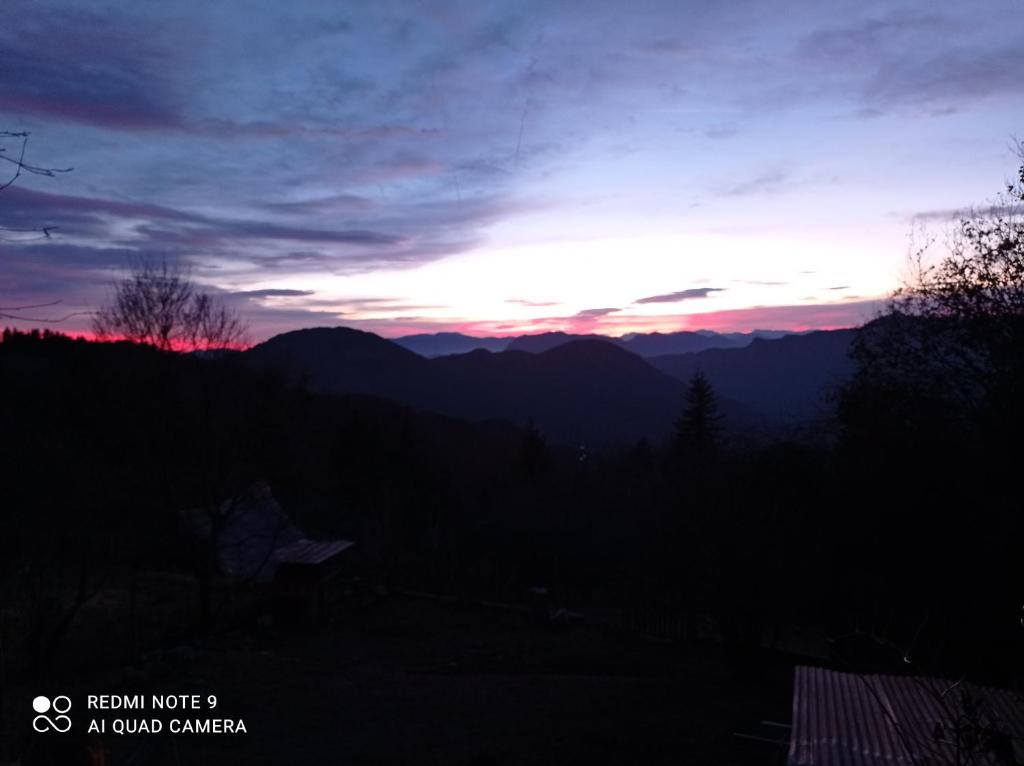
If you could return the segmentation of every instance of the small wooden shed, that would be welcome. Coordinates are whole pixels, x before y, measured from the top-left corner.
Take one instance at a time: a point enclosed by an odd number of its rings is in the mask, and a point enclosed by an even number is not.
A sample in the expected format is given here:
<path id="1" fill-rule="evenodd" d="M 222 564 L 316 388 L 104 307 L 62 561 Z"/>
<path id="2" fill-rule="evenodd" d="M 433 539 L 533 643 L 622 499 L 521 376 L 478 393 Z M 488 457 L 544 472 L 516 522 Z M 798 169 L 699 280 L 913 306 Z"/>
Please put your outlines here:
<path id="1" fill-rule="evenodd" d="M 345 567 L 345 552 L 353 547 L 354 542 L 342 540 L 313 541 L 305 538 L 273 550 L 274 575 L 272 584 L 277 612 L 283 617 L 310 623 L 321 622 L 343 593 L 343 578 Z"/>

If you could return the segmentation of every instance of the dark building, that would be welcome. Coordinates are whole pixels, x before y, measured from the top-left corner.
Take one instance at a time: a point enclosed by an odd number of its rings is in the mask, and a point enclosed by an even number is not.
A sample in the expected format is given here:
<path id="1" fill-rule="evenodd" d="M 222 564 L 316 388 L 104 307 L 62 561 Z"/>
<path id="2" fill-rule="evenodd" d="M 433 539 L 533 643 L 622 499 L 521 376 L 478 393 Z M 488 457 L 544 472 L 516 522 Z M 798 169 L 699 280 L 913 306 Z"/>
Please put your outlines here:
<path id="1" fill-rule="evenodd" d="M 277 610 L 280 615 L 304 621 L 320 622 L 344 593 L 345 553 L 355 544 L 345 540 L 317 541 L 301 539 L 273 551 L 272 557 L 276 566 L 272 584 Z"/>

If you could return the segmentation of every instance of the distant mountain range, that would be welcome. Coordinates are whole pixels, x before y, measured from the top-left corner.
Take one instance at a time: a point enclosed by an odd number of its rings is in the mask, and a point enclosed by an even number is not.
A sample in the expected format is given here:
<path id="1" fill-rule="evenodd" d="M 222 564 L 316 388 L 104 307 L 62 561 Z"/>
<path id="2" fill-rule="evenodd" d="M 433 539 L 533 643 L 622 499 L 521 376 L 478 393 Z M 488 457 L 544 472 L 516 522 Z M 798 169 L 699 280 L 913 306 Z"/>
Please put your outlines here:
<path id="1" fill-rule="evenodd" d="M 561 443 L 605 444 L 647 437 L 662 439 L 670 432 L 674 416 L 682 407 L 685 385 L 635 355 L 603 340 L 572 341 L 540 354 L 515 351 L 496 353 L 480 350 L 464 354 L 427 359 L 378 336 L 345 328 L 319 329 L 283 333 L 245 353 L 254 364 L 281 367 L 302 375 L 311 389 L 321 392 L 369 394 L 409 404 L 415 408 L 479 421 L 500 418 L 522 425 L 531 420 L 550 438 Z"/>
<path id="2" fill-rule="evenodd" d="M 477 421 L 504 419 L 521 426 L 532 420 L 549 438 L 560 443 L 598 445 L 630 443 L 644 437 L 656 440 L 666 439 L 684 405 L 687 380 L 699 369 L 709 377 L 718 394 L 728 427 L 745 430 L 789 418 L 806 418 L 820 413 L 825 405 L 824 390 L 850 373 L 846 352 L 855 330 L 820 332 L 769 339 L 752 334 L 736 338 L 700 333 L 649 334 L 619 339 L 551 333 L 515 338 L 504 351 L 478 350 L 429 358 L 371 333 L 340 327 L 301 330 L 278 335 L 244 353 L 254 366 L 281 368 L 301 377 L 313 391 L 332 394 L 365 394 L 406 404 L 414 408 Z M 690 347 L 696 351 L 643 357 L 628 346 L 645 349 Z M 709 348 L 699 345 L 703 342 L 743 342 L 742 346 Z"/>
<path id="3" fill-rule="evenodd" d="M 495 352 L 505 351 L 513 339 L 504 337 L 476 337 L 454 332 L 442 332 L 442 333 L 410 335 L 393 339 L 393 342 L 424 357 L 433 357 L 466 353 L 476 350 L 485 350 Z"/>
<path id="4" fill-rule="evenodd" d="M 515 350 L 541 353 L 572 340 L 604 340 L 644 357 L 695 352 L 713 348 L 740 348 L 757 339 L 779 338 L 792 333 L 786 331 L 756 330 L 750 333 L 719 333 L 703 330 L 666 333 L 632 333 L 620 338 L 593 334 L 576 335 L 559 332 L 550 332 L 512 337 L 476 337 L 454 332 L 412 335 L 395 338 L 393 342 L 422 356 L 433 357 L 465 353 L 480 349 L 497 353 L 507 350 Z"/>
<path id="5" fill-rule="evenodd" d="M 827 409 L 829 394 L 853 372 L 853 364 L 848 351 L 859 330 L 847 329 L 788 336 L 772 340 L 758 338 L 742 349 L 711 349 L 697 353 L 656 356 L 647 360 L 656 368 L 680 380 L 689 380 L 698 369 L 709 378 L 718 395 L 733 399 L 775 421 L 804 419 L 818 415 Z"/>

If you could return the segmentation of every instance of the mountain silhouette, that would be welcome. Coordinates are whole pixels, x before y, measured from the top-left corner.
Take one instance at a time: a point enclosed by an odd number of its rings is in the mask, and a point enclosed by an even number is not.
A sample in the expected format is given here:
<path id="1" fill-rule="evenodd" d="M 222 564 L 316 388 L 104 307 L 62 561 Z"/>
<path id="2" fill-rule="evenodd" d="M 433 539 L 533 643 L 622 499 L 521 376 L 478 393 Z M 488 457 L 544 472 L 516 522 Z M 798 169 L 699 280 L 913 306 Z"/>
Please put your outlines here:
<path id="1" fill-rule="evenodd" d="M 692 353 L 714 348 L 730 348 L 743 346 L 751 342 L 752 336 L 738 334 L 726 335 L 715 333 L 688 331 L 680 331 L 671 333 L 661 333 L 637 334 L 626 336 L 619 341 L 623 347 L 643 357 L 650 357 L 673 354 Z"/>
<path id="2" fill-rule="evenodd" d="M 698 369 L 707 376 L 719 395 L 733 400 L 775 419 L 801 419 L 819 415 L 827 409 L 829 391 L 853 372 L 853 364 L 848 355 L 851 343 L 859 330 L 847 329 L 785 336 L 777 339 L 756 338 L 743 348 L 706 350 L 698 353 L 659 356 L 648 359 L 654 367 L 682 381 L 688 380 Z"/>
<path id="3" fill-rule="evenodd" d="M 330 393 L 348 393 L 365 394 L 400 401 L 408 401 L 413 381 L 429 379 L 429 360 L 372 333 L 344 327 L 325 328 L 321 327 L 288 332 L 275 336 L 245 352 L 247 359 L 258 366 L 279 368 L 289 373 L 303 377 L 312 390 Z"/>
<path id="4" fill-rule="evenodd" d="M 519 351 L 537 354 L 542 353 L 571 342 L 580 341 L 604 341 L 610 344 L 617 344 L 617 340 L 603 336 L 591 334 L 570 334 L 559 331 L 555 331 L 536 334 L 524 335 L 514 338 L 509 345 L 507 351 Z"/>
<path id="5" fill-rule="evenodd" d="M 619 337 L 590 334 L 585 335 L 564 333 L 559 331 L 508 337 L 477 337 L 459 333 L 441 333 L 412 335 L 395 338 L 393 342 L 422 356 L 433 357 L 466 353 L 479 349 L 495 352 L 510 350 L 542 353 L 563 344 L 579 340 L 604 340 L 644 357 L 697 352 L 714 348 L 739 348 L 747 345 L 757 338 L 777 338 L 792 334 L 786 331 L 756 330 L 749 333 L 721 333 L 705 330 L 672 332 L 632 333 Z"/>
<path id="6" fill-rule="evenodd" d="M 496 352 L 505 351 L 514 338 L 502 337 L 476 337 L 454 332 L 443 332 L 439 333 L 411 335 L 395 338 L 393 342 L 424 357 L 432 357 L 465 353 L 480 349 Z"/>
<path id="7" fill-rule="evenodd" d="M 550 438 L 563 443 L 609 444 L 634 441 L 643 437 L 664 439 L 684 402 L 685 384 L 658 370 L 639 357 L 605 340 L 575 340 L 539 354 L 516 351 L 493 353 L 484 350 L 427 359 L 375 335 L 346 328 L 318 328 L 281 334 L 245 352 L 250 364 L 280 368 L 301 379 L 314 391 L 335 394 L 367 394 L 404 403 L 416 408 L 474 420 L 501 418 L 522 425 L 531 420 Z"/>
<path id="8" fill-rule="evenodd" d="M 682 353 L 691 353 L 712 348 L 737 347 L 750 343 L 751 336 L 728 336 L 715 333 L 702 333 L 687 331 L 670 333 L 646 333 L 630 334 L 618 339 L 600 335 L 575 335 L 562 332 L 551 332 L 516 337 L 508 346 L 508 350 L 527 351 L 533 353 L 541 353 L 573 341 L 586 340 L 603 340 L 643 357 Z"/>
<path id="9" fill-rule="evenodd" d="M 634 338 L 621 341 L 551 332 L 515 339 L 507 351 L 495 353 L 485 350 L 427 358 L 371 333 L 340 327 L 299 330 L 276 336 L 244 353 L 253 365 L 280 367 L 305 381 L 313 391 L 332 394 L 364 394 L 405 404 L 417 409 L 478 421 L 501 418 L 521 427 L 531 420 L 550 438 L 561 443 L 601 445 L 666 438 L 683 405 L 686 384 L 698 369 L 708 376 L 720 400 L 727 425 L 735 430 L 813 418 L 826 411 L 828 391 L 853 371 L 847 352 L 857 330 L 821 331 L 772 339 L 756 337 L 746 346 L 643 358 L 625 347 Z M 642 335 L 646 348 L 693 342 L 702 332 Z M 539 349 L 551 345 L 543 351 L 514 350 L 514 346 Z"/>
<path id="10" fill-rule="evenodd" d="M 516 351 L 493 354 L 478 352 L 435 360 L 435 367 L 446 387 L 433 404 L 440 412 L 450 412 L 476 419 L 499 414 L 519 424 L 532 419 L 542 431 L 557 441 L 568 443 L 606 443 L 666 436 L 683 401 L 683 386 L 638 357 L 604 340 L 575 340 L 539 354 Z"/>

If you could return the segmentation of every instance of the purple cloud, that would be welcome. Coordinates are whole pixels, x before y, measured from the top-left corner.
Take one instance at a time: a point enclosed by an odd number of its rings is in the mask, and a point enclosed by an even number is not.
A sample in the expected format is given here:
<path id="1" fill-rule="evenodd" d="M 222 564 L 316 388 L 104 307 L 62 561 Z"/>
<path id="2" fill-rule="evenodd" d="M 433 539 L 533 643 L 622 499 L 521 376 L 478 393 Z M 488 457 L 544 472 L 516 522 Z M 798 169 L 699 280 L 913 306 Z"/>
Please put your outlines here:
<path id="1" fill-rule="evenodd" d="M 578 319 L 596 319 L 613 314 L 622 310 L 621 308 L 615 308 L 607 307 L 605 308 L 595 308 L 582 310 L 575 314 L 573 318 Z"/>
<path id="2" fill-rule="evenodd" d="M 150 245 L 201 247 L 232 241 L 271 240 L 326 244 L 379 245 L 395 245 L 404 242 L 404 237 L 359 229 L 331 230 L 274 224 L 262 221 L 245 221 L 225 219 L 183 211 L 159 205 L 44 193 L 21 187 L 6 189 L 0 213 L 0 226 L 26 226 L 41 221 L 63 228 L 65 234 L 102 234 L 109 231 L 111 218 L 136 223 L 133 235 L 142 235 Z"/>
<path id="3" fill-rule="evenodd" d="M 681 291 L 646 297 L 635 301 L 636 304 L 649 304 L 672 303 L 695 299 L 700 299 L 708 297 L 711 293 L 724 291 L 726 288 L 692 288 Z"/>
<path id="4" fill-rule="evenodd" d="M 182 63 L 176 53 L 181 48 L 159 42 L 171 33 L 159 25 L 80 9 L 43 10 L 16 2 L 13 8 L 5 9 L 0 36 L 0 45 L 4 53 L 4 109 L 13 112 L 123 130 L 179 129 L 183 123 L 181 102 L 168 75 Z"/>

